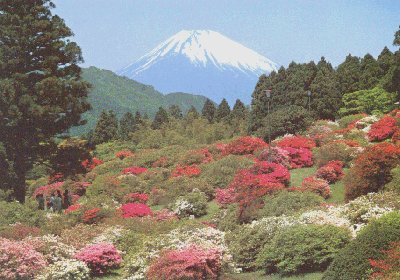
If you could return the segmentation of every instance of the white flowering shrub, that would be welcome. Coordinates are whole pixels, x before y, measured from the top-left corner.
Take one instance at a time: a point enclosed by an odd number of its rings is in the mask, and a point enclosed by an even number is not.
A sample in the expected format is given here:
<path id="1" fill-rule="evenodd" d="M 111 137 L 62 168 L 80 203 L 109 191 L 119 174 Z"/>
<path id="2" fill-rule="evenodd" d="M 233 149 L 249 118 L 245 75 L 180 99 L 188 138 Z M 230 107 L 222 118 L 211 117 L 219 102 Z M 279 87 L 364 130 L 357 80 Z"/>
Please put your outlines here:
<path id="1" fill-rule="evenodd" d="M 36 280 L 85 280 L 90 279 L 90 270 L 84 262 L 71 259 L 56 262 L 45 269 L 44 273 L 36 278 Z"/>

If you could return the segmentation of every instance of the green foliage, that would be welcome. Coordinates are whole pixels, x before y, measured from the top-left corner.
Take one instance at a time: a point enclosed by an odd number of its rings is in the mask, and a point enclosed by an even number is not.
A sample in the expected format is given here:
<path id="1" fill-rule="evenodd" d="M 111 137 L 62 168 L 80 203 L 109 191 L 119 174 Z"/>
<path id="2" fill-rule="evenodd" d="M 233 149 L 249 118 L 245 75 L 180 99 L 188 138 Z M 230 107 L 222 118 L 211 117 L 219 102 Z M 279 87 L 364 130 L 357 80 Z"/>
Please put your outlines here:
<path id="1" fill-rule="evenodd" d="M 333 259 L 340 249 L 344 247 L 350 240 L 350 232 L 346 229 L 330 225 L 297 225 L 277 233 L 271 241 L 261 251 L 257 260 L 258 265 L 268 273 L 273 272 L 277 272 L 284 275 L 289 275 L 308 272 L 323 271 Z"/>
<path id="2" fill-rule="evenodd" d="M 348 115 L 344 116 L 338 120 L 341 129 L 342 128 L 347 128 L 347 127 L 349 124 L 359 120 L 365 117 L 365 115 L 363 114 L 354 114 L 352 115 Z"/>
<path id="3" fill-rule="evenodd" d="M 170 107 L 169 105 L 168 111 L 169 115 L 174 118 L 179 119 L 183 118 L 183 114 L 182 111 L 178 105 L 171 105 Z"/>
<path id="4" fill-rule="evenodd" d="M 282 191 L 272 196 L 265 197 L 264 202 L 264 206 L 262 210 L 260 210 L 259 215 L 260 217 L 275 216 L 279 216 L 286 215 L 288 216 L 303 212 L 314 207 L 321 205 L 325 201 L 322 197 L 314 193 L 308 192 L 292 192 Z"/>
<path id="5" fill-rule="evenodd" d="M 361 72 L 359 86 L 361 90 L 366 89 L 371 89 L 377 86 L 384 73 L 383 72 L 378 62 L 372 55 L 368 54 L 366 54 L 361 60 L 360 68 Z"/>
<path id="6" fill-rule="evenodd" d="M 163 107 L 159 107 L 159 109 L 156 114 L 151 126 L 152 129 L 160 129 L 163 125 L 168 123 L 169 121 L 168 113 L 166 111 Z"/>
<path id="7" fill-rule="evenodd" d="M 171 207 L 174 212 L 180 217 L 188 217 L 192 215 L 195 217 L 200 217 L 207 214 L 207 196 L 202 192 L 198 190 L 195 190 L 181 197 L 178 197 L 174 204 Z"/>
<path id="8" fill-rule="evenodd" d="M 231 113 L 231 117 L 235 119 L 244 119 L 247 117 L 248 111 L 244 104 L 243 103 L 240 99 L 237 99 L 234 105 Z"/>
<path id="9" fill-rule="evenodd" d="M 342 161 L 348 167 L 353 157 L 352 149 L 347 146 L 346 144 L 334 142 L 331 142 L 313 150 L 313 154 L 315 159 L 315 162 L 318 167 L 320 167 L 327 164 L 329 161 L 336 160 Z"/>
<path id="10" fill-rule="evenodd" d="M 347 93 L 354 92 L 360 90 L 360 85 L 359 87 L 361 73 L 360 58 L 349 54 L 346 58 L 344 62 L 339 65 L 337 69 L 337 76 L 339 84 L 339 88 L 341 93 Z"/>
<path id="11" fill-rule="evenodd" d="M 225 98 L 224 98 L 219 105 L 216 111 L 215 117 L 216 121 L 228 120 L 226 119 L 230 116 L 231 110 L 228 103 Z"/>
<path id="12" fill-rule="evenodd" d="M 41 227 L 45 220 L 44 211 L 38 211 L 35 202 L 27 203 L 23 205 L 16 202 L 10 202 L 0 201 L 0 230 L 8 225 L 17 223 L 17 222 L 25 224 L 31 226 Z"/>
<path id="13" fill-rule="evenodd" d="M 209 163 L 201 167 L 202 171 L 200 177 L 214 187 L 223 188 L 227 187 L 230 182 L 232 181 L 234 176 L 238 170 L 248 168 L 252 166 L 254 162 L 250 159 L 242 156 L 231 155 L 222 158 Z"/>
<path id="14" fill-rule="evenodd" d="M 216 113 L 216 108 L 214 104 L 211 100 L 207 99 L 202 109 L 202 116 L 207 119 L 209 123 L 212 123 L 215 117 Z"/>
<path id="15" fill-rule="evenodd" d="M 116 140 L 118 137 L 118 121 L 116 116 L 114 112 L 112 111 L 107 112 L 103 110 L 96 124 L 93 135 L 91 140 L 95 144 L 99 144 L 111 141 L 112 140 Z"/>
<path id="16" fill-rule="evenodd" d="M 55 7 L 50 0 L 32 1 L 25 0 L 12 3 L 5 1 L 0 1 L 0 36 L 1 40 L 0 49 L 0 109 L 0 128 L 1 132 L 0 141 L 5 149 L 8 161 L 13 162 L 16 179 L 13 184 L 15 197 L 22 203 L 25 199 L 25 180 L 26 174 L 36 160 L 49 157 L 55 148 L 54 137 L 63 133 L 73 126 L 82 124 L 81 115 L 91 107 L 86 99 L 89 87 L 88 83 L 81 81 L 79 63 L 83 61 L 80 49 L 77 44 L 68 40 L 73 34 L 58 15 L 52 16 L 51 9 Z"/>
<path id="17" fill-rule="evenodd" d="M 400 194 L 400 165 L 395 168 L 391 170 L 391 173 L 392 179 L 389 183 L 385 185 L 384 189 L 387 190 L 394 191 Z"/>
<path id="18" fill-rule="evenodd" d="M 382 114 L 386 113 L 390 111 L 394 108 L 394 104 L 396 100 L 396 94 L 387 92 L 384 89 L 377 87 L 369 90 L 362 90 L 354 92 L 343 94 L 343 107 L 340 108 L 339 113 L 342 117 L 343 116 L 361 113 L 374 114 Z"/>
<path id="19" fill-rule="evenodd" d="M 312 120 L 307 110 L 301 107 L 294 105 L 292 105 L 285 108 L 279 109 L 275 111 L 265 118 L 260 126 L 260 129 L 256 132 L 257 136 L 268 139 L 269 131 L 269 125 L 271 130 L 271 140 L 278 137 L 289 133 L 292 134 L 296 134 L 301 132 L 305 130 L 310 125 Z"/>
<path id="20" fill-rule="evenodd" d="M 130 133 L 134 132 L 137 128 L 135 120 L 135 117 L 130 112 L 126 112 L 122 117 L 119 123 L 119 139 L 124 140 L 129 140 Z"/>
<path id="21" fill-rule="evenodd" d="M 367 278 L 370 267 L 369 263 L 369 259 L 380 259 L 382 256 L 382 250 L 386 250 L 391 242 L 400 242 L 400 212 L 392 212 L 376 220 L 374 220 L 364 228 L 361 231 L 355 239 L 337 254 L 335 258 L 325 273 L 323 279 L 326 280 L 344 280 L 363 279 Z"/>

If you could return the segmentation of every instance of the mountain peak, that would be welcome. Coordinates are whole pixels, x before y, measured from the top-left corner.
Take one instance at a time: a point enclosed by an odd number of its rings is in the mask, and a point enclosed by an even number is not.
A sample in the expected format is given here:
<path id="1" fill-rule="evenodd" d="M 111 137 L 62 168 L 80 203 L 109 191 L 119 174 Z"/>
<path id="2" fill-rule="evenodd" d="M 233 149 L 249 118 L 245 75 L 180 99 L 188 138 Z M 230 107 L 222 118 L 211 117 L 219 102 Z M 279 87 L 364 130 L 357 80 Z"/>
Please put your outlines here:
<path id="1" fill-rule="evenodd" d="M 125 76 L 146 83 L 152 84 L 158 89 L 164 92 L 177 91 L 188 91 L 194 93 L 198 93 L 212 95 L 206 91 L 212 92 L 216 90 L 212 89 L 220 86 L 211 85 L 211 79 L 208 78 L 207 73 L 213 76 L 213 80 L 217 83 L 223 83 L 223 81 L 218 82 L 215 77 L 219 76 L 225 80 L 230 76 L 233 79 L 249 80 L 248 85 L 242 89 L 240 89 L 241 93 L 251 95 L 251 92 L 247 92 L 253 89 L 258 78 L 262 74 L 268 74 L 273 71 L 277 71 L 277 65 L 269 59 L 215 31 L 209 30 L 182 30 L 161 43 L 134 63 L 118 71 L 117 74 Z M 196 88 L 182 78 L 182 77 L 190 75 L 190 79 L 203 84 L 207 80 L 207 84 Z M 244 88 L 246 92 L 242 92 Z"/>

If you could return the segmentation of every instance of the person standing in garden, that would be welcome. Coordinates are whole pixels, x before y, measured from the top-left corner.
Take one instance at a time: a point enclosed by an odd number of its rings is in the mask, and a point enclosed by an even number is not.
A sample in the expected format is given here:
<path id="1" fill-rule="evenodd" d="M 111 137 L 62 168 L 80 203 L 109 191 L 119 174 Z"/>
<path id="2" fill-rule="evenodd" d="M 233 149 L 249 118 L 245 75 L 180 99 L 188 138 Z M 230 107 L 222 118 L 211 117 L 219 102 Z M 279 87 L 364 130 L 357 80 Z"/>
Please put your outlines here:
<path id="1" fill-rule="evenodd" d="M 61 213 L 62 209 L 62 196 L 61 191 L 57 190 L 57 195 L 54 200 L 54 203 L 53 208 L 54 212 L 56 212 Z"/>
<path id="2" fill-rule="evenodd" d="M 72 199 L 71 195 L 70 195 L 68 190 L 67 189 L 64 191 L 63 204 L 63 209 L 67 209 L 68 207 L 72 205 Z"/>

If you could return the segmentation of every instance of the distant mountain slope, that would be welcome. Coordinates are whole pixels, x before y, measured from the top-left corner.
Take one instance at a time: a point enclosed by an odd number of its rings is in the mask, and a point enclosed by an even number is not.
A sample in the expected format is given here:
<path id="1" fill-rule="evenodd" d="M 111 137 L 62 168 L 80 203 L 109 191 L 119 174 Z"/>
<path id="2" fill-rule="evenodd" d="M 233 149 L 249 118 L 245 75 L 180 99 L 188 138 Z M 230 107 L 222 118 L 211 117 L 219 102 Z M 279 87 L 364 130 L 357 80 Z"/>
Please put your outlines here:
<path id="1" fill-rule="evenodd" d="M 172 93 L 164 95 L 157 91 L 151 86 L 142 84 L 130 79 L 116 75 L 111 71 L 99 69 L 95 67 L 83 69 L 82 78 L 93 85 L 89 95 L 89 101 L 92 106 L 92 110 L 84 114 L 83 118 L 89 122 L 84 126 L 78 127 L 71 129 L 71 134 L 80 134 L 88 131 L 94 127 L 97 119 L 102 110 L 114 110 L 119 117 L 130 110 L 133 114 L 138 110 L 142 113 L 146 113 L 152 118 L 160 106 L 167 108 L 173 104 L 177 104 L 185 113 L 193 104 L 199 112 L 204 104 L 206 97 L 198 95 L 193 95 L 185 93 Z"/>
<path id="2" fill-rule="evenodd" d="M 217 32 L 208 30 L 183 30 L 163 42 L 135 62 L 118 71 L 117 74 L 148 84 L 152 85 L 158 90 L 164 93 L 178 91 L 201 94 L 219 103 L 222 98 L 226 98 L 232 105 L 238 97 L 249 105 L 251 99 L 251 95 L 260 75 L 269 73 L 277 70 L 277 64 L 267 58 L 248 48 L 228 38 Z"/>

